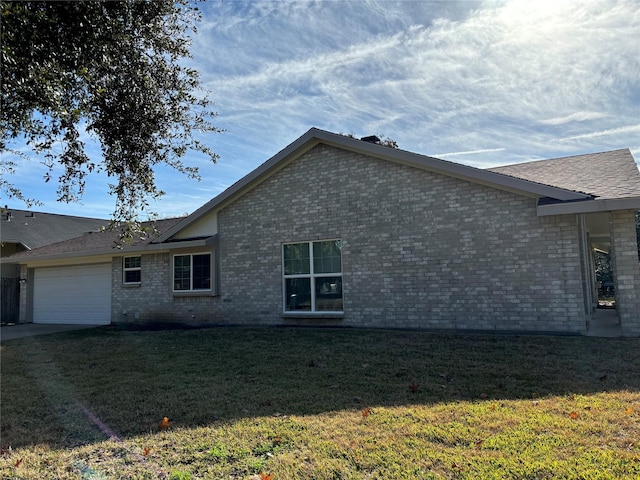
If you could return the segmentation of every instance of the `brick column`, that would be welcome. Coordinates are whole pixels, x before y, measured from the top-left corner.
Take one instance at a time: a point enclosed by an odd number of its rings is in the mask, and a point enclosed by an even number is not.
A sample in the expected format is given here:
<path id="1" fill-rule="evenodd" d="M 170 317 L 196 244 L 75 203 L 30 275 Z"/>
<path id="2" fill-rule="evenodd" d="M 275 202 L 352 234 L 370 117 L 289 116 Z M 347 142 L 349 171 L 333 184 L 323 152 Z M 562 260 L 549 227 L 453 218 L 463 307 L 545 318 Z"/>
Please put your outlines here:
<path id="1" fill-rule="evenodd" d="M 630 210 L 612 211 L 611 222 L 611 248 L 614 273 L 614 280 L 617 312 L 619 316 L 624 336 L 640 336 L 640 266 L 635 224 L 635 210 Z"/>

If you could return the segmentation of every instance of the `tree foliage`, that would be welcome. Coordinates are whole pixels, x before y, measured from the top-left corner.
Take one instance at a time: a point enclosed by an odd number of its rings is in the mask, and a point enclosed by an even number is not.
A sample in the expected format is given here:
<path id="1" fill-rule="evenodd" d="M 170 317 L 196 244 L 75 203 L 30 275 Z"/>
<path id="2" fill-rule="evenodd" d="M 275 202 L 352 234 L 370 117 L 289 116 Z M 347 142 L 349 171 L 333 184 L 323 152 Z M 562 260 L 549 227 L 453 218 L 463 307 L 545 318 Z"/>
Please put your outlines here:
<path id="1" fill-rule="evenodd" d="M 197 132 L 220 132 L 212 123 L 211 101 L 201 89 L 198 73 L 180 63 L 191 54 L 189 36 L 200 18 L 198 10 L 187 0 L 127 0 L 106 2 L 96 1 L 52 2 L 46 1 L 0 2 L 2 57 L 1 81 L 2 107 L 0 151 L 15 151 L 15 146 L 26 143 L 49 167 L 48 182 L 56 165 L 63 166 L 63 172 L 58 179 L 58 200 L 66 202 L 76 201 L 83 196 L 86 176 L 92 172 L 104 171 L 114 180 L 110 184 L 111 193 L 116 196 L 115 219 L 128 221 L 135 220 L 137 213 L 148 207 L 148 200 L 163 195 L 155 183 L 154 168 L 160 164 L 168 165 L 190 177 L 198 178 L 198 168 L 184 164 L 183 158 L 188 151 L 200 152 L 215 162 L 217 155 L 193 135 Z M 7 178 L 16 166 L 6 163 L 0 167 L 0 186 L 8 196 L 22 198 L 21 192 Z M 101 158 L 90 158 L 85 149 L 87 135 L 98 140 L 102 150 Z"/>

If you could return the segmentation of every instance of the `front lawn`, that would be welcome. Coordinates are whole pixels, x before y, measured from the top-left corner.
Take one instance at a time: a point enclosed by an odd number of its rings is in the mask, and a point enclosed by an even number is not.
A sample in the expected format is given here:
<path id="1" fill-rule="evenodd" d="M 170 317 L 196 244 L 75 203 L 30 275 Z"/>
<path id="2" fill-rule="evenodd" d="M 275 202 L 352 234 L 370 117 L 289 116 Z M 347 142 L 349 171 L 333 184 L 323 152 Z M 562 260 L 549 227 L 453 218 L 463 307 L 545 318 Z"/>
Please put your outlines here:
<path id="1" fill-rule="evenodd" d="M 1 345 L 1 432 L 0 477 L 27 479 L 92 479 L 123 478 L 291 480 L 295 479 L 560 478 L 640 478 L 640 340 L 609 338 L 434 334 L 417 332 L 289 328 L 223 328 L 153 331 L 127 331 L 105 328 L 9 341 Z"/>

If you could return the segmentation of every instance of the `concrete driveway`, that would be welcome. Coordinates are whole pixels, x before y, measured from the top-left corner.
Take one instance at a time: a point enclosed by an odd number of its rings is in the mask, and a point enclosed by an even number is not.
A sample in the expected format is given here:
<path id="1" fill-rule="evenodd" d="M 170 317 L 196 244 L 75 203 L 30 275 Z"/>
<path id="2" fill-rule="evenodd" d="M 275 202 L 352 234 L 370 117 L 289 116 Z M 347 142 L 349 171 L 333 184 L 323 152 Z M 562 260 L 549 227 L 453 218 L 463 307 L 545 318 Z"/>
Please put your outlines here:
<path id="1" fill-rule="evenodd" d="M 0 327 L 0 341 L 2 342 L 19 338 L 50 334 L 98 327 L 99 325 L 56 324 L 37 324 L 29 323 L 27 324 L 4 325 Z"/>

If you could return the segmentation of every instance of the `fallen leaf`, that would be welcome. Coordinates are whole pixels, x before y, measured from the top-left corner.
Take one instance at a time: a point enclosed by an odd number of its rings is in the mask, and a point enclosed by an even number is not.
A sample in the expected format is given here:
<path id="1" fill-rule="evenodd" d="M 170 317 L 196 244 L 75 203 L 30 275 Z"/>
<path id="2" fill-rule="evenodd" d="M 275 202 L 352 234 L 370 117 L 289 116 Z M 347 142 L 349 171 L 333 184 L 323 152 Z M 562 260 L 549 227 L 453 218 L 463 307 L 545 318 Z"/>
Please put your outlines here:
<path id="1" fill-rule="evenodd" d="M 625 414 L 631 415 L 634 412 L 632 408 L 630 407 L 629 407 L 625 409 Z"/>
<path id="2" fill-rule="evenodd" d="M 149 447 L 144 447 L 143 452 L 143 456 L 148 456 L 148 455 L 150 452 L 151 448 Z"/>
<path id="3" fill-rule="evenodd" d="M 496 405 L 490 405 L 489 408 L 491 411 L 494 411 L 496 407 L 494 406 Z"/>
<path id="4" fill-rule="evenodd" d="M 577 412 L 573 411 L 569 413 L 569 417 L 572 419 L 576 419 L 580 416 L 579 415 Z"/>
<path id="5" fill-rule="evenodd" d="M 260 476 L 261 480 L 273 480 L 274 476 L 273 474 L 268 474 L 260 473 Z"/>
<path id="6" fill-rule="evenodd" d="M 362 410 L 362 414 L 363 418 L 365 418 L 369 416 L 372 412 L 371 408 L 370 407 L 366 407 L 366 408 Z"/>
<path id="7" fill-rule="evenodd" d="M 172 423 L 169 419 L 168 417 L 163 417 L 162 421 L 159 423 L 158 427 L 161 431 L 170 427 Z"/>
<path id="8" fill-rule="evenodd" d="M 14 465 L 17 469 L 23 462 L 23 458 L 21 458 L 17 460 L 16 461 Z"/>

